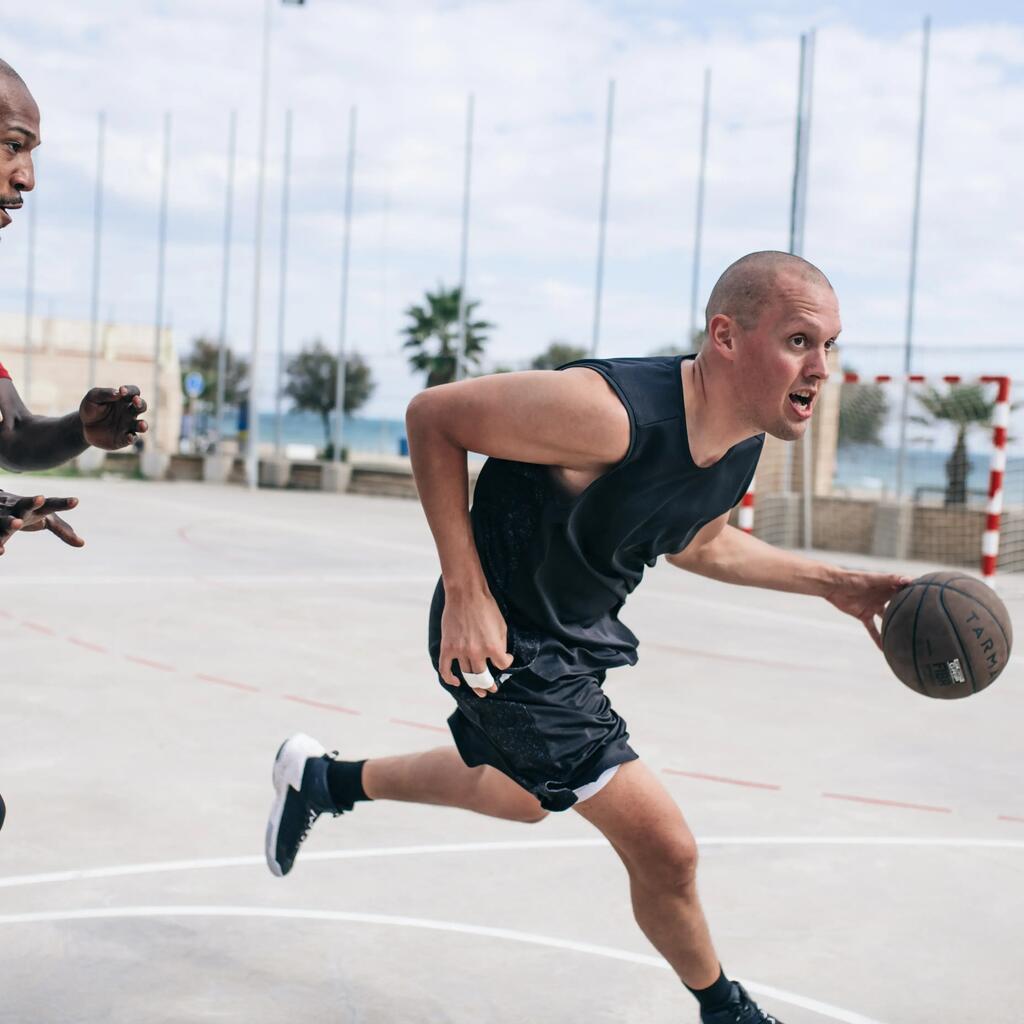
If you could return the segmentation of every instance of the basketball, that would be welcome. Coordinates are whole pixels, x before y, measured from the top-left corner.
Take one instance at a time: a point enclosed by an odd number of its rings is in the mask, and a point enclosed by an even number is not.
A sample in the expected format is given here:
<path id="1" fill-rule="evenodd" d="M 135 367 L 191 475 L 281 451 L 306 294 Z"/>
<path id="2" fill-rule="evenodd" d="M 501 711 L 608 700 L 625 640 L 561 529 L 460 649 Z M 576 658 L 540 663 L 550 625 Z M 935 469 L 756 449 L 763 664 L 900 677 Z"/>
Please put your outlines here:
<path id="1" fill-rule="evenodd" d="M 1012 629 L 1006 607 L 992 589 L 976 578 L 954 571 L 927 573 L 898 593 L 885 609 L 882 625 L 883 651 L 890 668 L 905 685 L 923 695 L 940 699 L 956 699 L 969 696 L 989 686 L 1000 674 L 1008 661 L 1012 644 Z"/>

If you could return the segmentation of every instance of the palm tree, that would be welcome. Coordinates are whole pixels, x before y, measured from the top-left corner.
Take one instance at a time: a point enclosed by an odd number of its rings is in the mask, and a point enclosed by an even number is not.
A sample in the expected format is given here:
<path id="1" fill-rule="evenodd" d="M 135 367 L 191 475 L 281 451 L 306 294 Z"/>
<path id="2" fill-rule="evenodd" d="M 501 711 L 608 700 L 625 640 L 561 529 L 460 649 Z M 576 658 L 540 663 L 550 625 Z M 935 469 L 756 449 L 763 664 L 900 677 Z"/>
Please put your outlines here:
<path id="1" fill-rule="evenodd" d="M 457 352 L 460 332 L 458 323 L 461 292 L 459 287 L 447 290 L 440 284 L 436 292 L 426 292 L 426 305 L 412 305 L 404 311 L 411 321 L 401 332 L 407 337 L 402 347 L 413 350 L 408 359 L 413 368 L 427 373 L 426 388 L 454 381 L 457 375 Z M 477 369 L 487 340 L 485 332 L 495 325 L 483 320 L 473 320 L 474 311 L 480 302 L 472 300 L 465 305 L 466 337 L 462 360 L 463 369 Z"/>
<path id="2" fill-rule="evenodd" d="M 972 426 L 990 426 L 994 408 L 994 402 L 987 400 L 981 385 L 954 385 L 945 393 L 930 387 L 916 397 L 929 416 L 910 416 L 911 422 L 927 426 L 933 425 L 938 421 L 950 422 L 957 430 L 957 439 L 952 453 L 946 464 L 947 482 L 945 496 L 945 507 L 965 505 L 967 500 L 967 478 L 970 467 L 966 441 L 967 433 Z"/>

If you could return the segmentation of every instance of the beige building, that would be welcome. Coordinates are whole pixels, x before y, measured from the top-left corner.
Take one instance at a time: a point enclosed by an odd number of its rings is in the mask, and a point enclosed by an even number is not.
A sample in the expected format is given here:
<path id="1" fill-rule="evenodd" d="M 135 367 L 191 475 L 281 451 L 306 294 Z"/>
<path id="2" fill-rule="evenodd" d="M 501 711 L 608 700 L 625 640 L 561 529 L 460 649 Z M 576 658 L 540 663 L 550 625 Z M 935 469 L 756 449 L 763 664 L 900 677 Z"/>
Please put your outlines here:
<path id="1" fill-rule="evenodd" d="M 8 369 L 24 401 L 33 412 L 43 415 L 61 415 L 77 409 L 90 384 L 91 321 L 33 316 L 30 333 L 30 352 L 26 352 L 26 323 L 24 315 L 0 312 L 0 362 Z M 167 452 L 177 451 L 182 417 L 182 398 L 179 362 L 168 327 L 160 330 L 158 380 L 154 396 L 154 327 L 140 324 L 101 323 L 97 335 L 95 386 L 138 385 L 151 410 L 145 417 L 151 422 L 156 419 L 158 447 Z"/>

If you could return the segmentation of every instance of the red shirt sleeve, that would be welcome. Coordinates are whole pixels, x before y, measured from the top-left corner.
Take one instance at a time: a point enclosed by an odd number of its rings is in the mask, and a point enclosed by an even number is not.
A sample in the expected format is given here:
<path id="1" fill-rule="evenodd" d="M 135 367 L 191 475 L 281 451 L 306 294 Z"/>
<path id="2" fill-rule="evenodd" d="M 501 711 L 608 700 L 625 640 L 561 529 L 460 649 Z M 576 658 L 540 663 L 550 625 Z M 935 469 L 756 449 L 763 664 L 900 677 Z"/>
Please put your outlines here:
<path id="1" fill-rule="evenodd" d="M 4 366 L 0 363 L 0 379 L 11 379 L 9 373 Z"/>

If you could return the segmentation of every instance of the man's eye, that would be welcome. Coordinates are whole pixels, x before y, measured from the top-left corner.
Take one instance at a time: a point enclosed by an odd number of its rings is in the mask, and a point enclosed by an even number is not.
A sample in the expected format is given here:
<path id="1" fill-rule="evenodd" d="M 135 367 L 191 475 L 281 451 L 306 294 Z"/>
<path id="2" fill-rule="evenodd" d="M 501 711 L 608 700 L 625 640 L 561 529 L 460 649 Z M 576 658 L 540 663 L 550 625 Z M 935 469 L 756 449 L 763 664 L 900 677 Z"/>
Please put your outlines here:
<path id="1" fill-rule="evenodd" d="M 806 337 L 802 335 L 798 335 L 791 338 L 791 342 L 796 345 L 801 346 L 806 344 Z"/>
<path id="2" fill-rule="evenodd" d="M 825 342 L 825 349 L 828 351 L 834 350 L 837 346 L 837 342 L 834 338 Z"/>
<path id="3" fill-rule="evenodd" d="M 16 153 L 19 152 L 23 145 L 20 142 L 12 141 L 5 144 L 12 152 Z"/>

